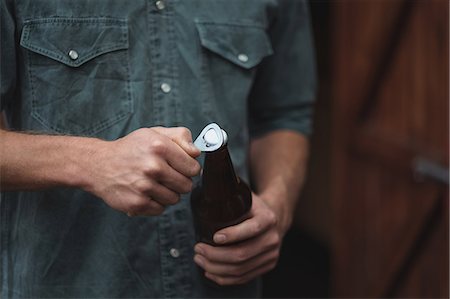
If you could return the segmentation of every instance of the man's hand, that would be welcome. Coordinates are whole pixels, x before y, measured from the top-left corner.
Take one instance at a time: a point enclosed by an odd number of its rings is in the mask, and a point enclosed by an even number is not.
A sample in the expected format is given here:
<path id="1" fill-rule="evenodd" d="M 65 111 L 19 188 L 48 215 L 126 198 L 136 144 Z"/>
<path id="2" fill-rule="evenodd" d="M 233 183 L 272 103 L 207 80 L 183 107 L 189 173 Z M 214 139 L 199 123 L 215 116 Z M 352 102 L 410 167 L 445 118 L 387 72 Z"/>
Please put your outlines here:
<path id="1" fill-rule="evenodd" d="M 217 244 L 224 245 L 215 247 L 204 243 L 198 243 L 195 247 L 195 252 L 194 261 L 205 270 L 205 276 L 220 285 L 232 285 L 245 283 L 273 269 L 277 265 L 282 238 L 285 232 L 278 224 L 278 219 L 282 215 L 277 215 L 272 208 L 267 205 L 259 196 L 253 194 L 253 203 L 250 213 L 251 217 L 243 222 L 237 225 L 225 228 L 215 233 L 214 240 Z"/>
<path id="2" fill-rule="evenodd" d="M 111 142 L 104 142 L 100 148 L 91 154 L 85 164 L 86 176 L 84 189 L 103 199 L 108 205 L 117 210 L 122 211 L 130 215 L 160 215 L 166 206 L 176 204 L 179 200 L 180 194 L 190 192 L 192 188 L 192 182 L 191 177 L 198 175 L 200 171 L 200 165 L 195 159 L 201 152 L 193 145 L 190 131 L 185 128 L 171 128 L 156 127 L 137 130 L 122 138 Z"/>
<path id="3" fill-rule="evenodd" d="M 194 159 L 201 153 L 192 143 L 191 133 L 188 129 L 179 127 L 175 128 L 154 127 L 137 130 L 122 138 L 115 141 L 106 141 L 95 138 L 68 136 L 59 136 L 19 133 L 0 129 L 0 171 L 2 175 L 0 182 L 0 190 L 36 190 L 57 187 L 66 187 L 81 188 L 101 198 L 112 208 L 134 215 L 157 215 L 163 212 L 165 206 L 177 203 L 181 193 L 188 193 L 192 187 L 191 178 L 200 172 L 200 164 Z"/>
<path id="4" fill-rule="evenodd" d="M 195 248 L 196 254 L 194 259 L 198 265 L 205 269 L 205 276 L 221 285 L 231 285 L 245 283 L 265 273 L 274 268 L 277 262 L 283 236 L 291 225 L 295 208 L 295 204 L 299 196 L 304 177 L 308 152 L 308 141 L 305 136 L 288 130 L 281 130 L 273 132 L 251 141 L 250 150 L 250 165 L 255 190 L 258 195 L 253 194 L 253 203 L 251 211 L 251 217 L 238 225 L 226 228 L 217 232 L 214 237 L 215 242 L 224 246 L 215 247 L 202 243 L 197 244 Z M 225 241 L 220 242 L 220 235 L 225 235 Z"/>

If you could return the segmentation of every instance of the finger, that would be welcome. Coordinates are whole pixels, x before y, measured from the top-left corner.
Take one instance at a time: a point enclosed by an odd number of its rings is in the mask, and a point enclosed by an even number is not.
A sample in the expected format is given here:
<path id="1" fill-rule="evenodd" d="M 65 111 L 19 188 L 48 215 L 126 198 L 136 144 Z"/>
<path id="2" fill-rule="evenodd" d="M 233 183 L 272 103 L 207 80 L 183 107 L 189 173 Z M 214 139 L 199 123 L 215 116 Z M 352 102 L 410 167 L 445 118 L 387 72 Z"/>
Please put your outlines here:
<path id="1" fill-rule="evenodd" d="M 126 211 L 127 215 L 132 216 L 142 215 L 143 216 L 154 216 L 162 214 L 164 210 L 164 206 L 163 206 L 159 203 L 144 196 L 138 196 L 132 200 L 134 201 L 130 203 Z"/>
<path id="2" fill-rule="evenodd" d="M 209 279 L 213 281 L 222 286 L 233 285 L 237 285 L 244 284 L 258 277 L 263 274 L 268 272 L 276 266 L 276 262 L 269 262 L 252 271 L 247 273 L 240 277 L 228 276 L 221 276 L 212 274 L 208 272 L 205 272 L 205 276 Z"/>
<path id="3" fill-rule="evenodd" d="M 192 182 L 191 178 L 185 176 L 177 171 L 168 164 L 167 161 L 159 160 L 152 160 L 144 168 L 144 172 L 148 177 L 149 180 L 144 184 L 152 184 L 154 181 L 153 185 L 148 187 L 144 190 L 140 189 L 142 191 L 146 191 L 156 186 L 156 182 L 157 183 L 161 184 L 168 188 L 174 192 L 179 193 L 187 193 L 191 191 L 192 187 Z"/>
<path id="4" fill-rule="evenodd" d="M 150 152 L 155 158 L 159 158 L 164 160 L 173 168 L 177 171 L 184 175 L 189 177 L 196 176 L 200 171 L 200 164 L 194 158 L 190 156 L 177 144 L 167 136 L 163 134 L 158 133 L 156 129 L 151 129 L 155 134 L 159 135 L 157 139 L 156 137 L 149 141 L 148 148 Z M 158 159 L 152 161 L 156 165 L 150 165 L 150 170 L 154 169 L 159 170 L 158 166 Z"/>
<path id="5" fill-rule="evenodd" d="M 241 264 L 232 264 L 212 262 L 202 256 L 198 254 L 194 256 L 194 261 L 202 268 L 207 272 L 211 274 L 222 276 L 232 276 L 239 277 L 258 268 L 263 265 L 271 261 L 276 261 L 278 258 L 278 249 L 274 249 L 263 253 Z"/>
<path id="6" fill-rule="evenodd" d="M 179 193 L 177 193 L 166 187 L 160 184 L 155 184 L 155 186 L 147 193 L 149 197 L 149 199 L 153 200 L 157 202 L 163 206 L 173 205 L 179 202 L 180 198 L 180 197 Z"/>
<path id="7" fill-rule="evenodd" d="M 273 212 L 266 210 L 260 209 L 261 213 L 254 213 L 254 216 L 244 221 L 239 224 L 225 228 L 219 231 L 214 234 L 214 242 L 218 244 L 229 244 L 253 238 L 265 232 L 271 228 L 276 224 L 276 218 Z"/>
<path id="8" fill-rule="evenodd" d="M 158 182 L 152 179 L 141 179 L 133 183 L 135 190 L 148 198 L 153 200 L 164 206 L 171 205 L 175 204 L 179 202 L 180 197 L 179 193 L 175 192 Z"/>
<path id="9" fill-rule="evenodd" d="M 140 215 L 145 216 L 156 216 L 161 215 L 164 211 L 165 210 L 164 206 L 155 201 L 148 199 L 149 203 L 149 204 L 148 208 L 140 213 Z"/>
<path id="10" fill-rule="evenodd" d="M 172 138 L 172 140 L 176 143 L 188 154 L 192 157 L 195 158 L 199 156 L 200 156 L 201 152 L 194 144 L 192 140 L 192 136 L 190 131 L 188 130 L 183 137 L 183 135 L 177 135 Z"/>
<path id="11" fill-rule="evenodd" d="M 192 179 L 180 173 L 174 169 L 168 164 L 167 164 L 164 171 L 158 177 L 158 181 L 165 186 L 171 190 L 177 193 L 185 194 L 191 191 L 193 186 Z"/>
<path id="12" fill-rule="evenodd" d="M 200 156 L 201 152 L 193 143 L 191 131 L 184 127 L 167 128 L 159 127 L 152 128 L 159 133 L 167 136 L 185 151 L 189 155 L 194 158 Z"/>
<path id="13" fill-rule="evenodd" d="M 197 160 L 190 156 L 176 144 L 172 142 L 169 147 L 165 157 L 169 165 L 173 168 L 178 172 L 188 177 L 192 177 L 198 175 L 201 169 L 200 165 Z"/>
<path id="14" fill-rule="evenodd" d="M 212 262 L 236 264 L 240 264 L 262 253 L 275 248 L 279 246 L 280 242 L 279 243 L 280 237 L 274 232 L 269 234 L 265 234 L 250 240 L 236 244 L 227 246 L 213 246 L 203 243 L 199 243 L 195 245 L 194 249 L 197 254 L 201 255 Z"/>

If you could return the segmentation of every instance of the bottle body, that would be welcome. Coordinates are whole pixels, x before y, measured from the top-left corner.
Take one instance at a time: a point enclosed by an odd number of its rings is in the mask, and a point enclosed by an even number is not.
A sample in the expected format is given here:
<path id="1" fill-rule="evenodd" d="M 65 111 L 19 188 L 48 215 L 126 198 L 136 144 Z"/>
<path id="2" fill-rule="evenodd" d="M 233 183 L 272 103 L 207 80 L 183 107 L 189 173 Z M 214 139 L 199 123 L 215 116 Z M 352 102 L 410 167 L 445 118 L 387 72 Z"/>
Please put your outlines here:
<path id="1" fill-rule="evenodd" d="M 197 241 L 215 245 L 213 238 L 214 233 L 223 228 L 240 223 L 247 218 L 252 205 L 251 192 L 247 184 L 240 179 L 235 173 L 228 150 L 226 145 L 216 151 L 205 154 L 205 158 L 202 176 L 199 184 L 194 189 L 191 194 L 191 205 L 197 237 Z"/>

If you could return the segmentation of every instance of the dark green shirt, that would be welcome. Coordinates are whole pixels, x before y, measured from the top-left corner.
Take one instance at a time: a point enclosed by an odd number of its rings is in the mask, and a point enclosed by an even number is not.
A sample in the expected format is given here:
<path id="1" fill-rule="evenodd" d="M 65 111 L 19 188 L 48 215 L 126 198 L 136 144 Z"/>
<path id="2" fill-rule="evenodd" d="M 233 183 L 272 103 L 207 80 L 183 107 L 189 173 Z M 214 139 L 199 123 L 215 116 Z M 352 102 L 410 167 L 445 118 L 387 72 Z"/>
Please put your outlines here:
<path id="1" fill-rule="evenodd" d="M 315 87 L 314 59 L 307 7 L 303 0 L 18 0 L 1 0 L 1 105 L 12 129 L 48 133 L 90 136 L 113 140 L 141 127 L 161 126 L 186 126 L 196 136 L 207 123 L 216 122 L 227 131 L 233 161 L 240 175 L 247 179 L 247 148 L 250 138 L 278 129 L 291 129 L 309 135 Z M 129 217 L 108 207 L 103 201 L 81 190 L 58 188 L 39 192 L 4 192 L 1 197 L 0 274 L 0 298 L 24 297 L 249 297 L 258 295 L 257 281 L 237 287 L 218 287 L 203 278 L 202 272 L 193 262 L 194 237 L 188 196 L 158 217 Z"/>

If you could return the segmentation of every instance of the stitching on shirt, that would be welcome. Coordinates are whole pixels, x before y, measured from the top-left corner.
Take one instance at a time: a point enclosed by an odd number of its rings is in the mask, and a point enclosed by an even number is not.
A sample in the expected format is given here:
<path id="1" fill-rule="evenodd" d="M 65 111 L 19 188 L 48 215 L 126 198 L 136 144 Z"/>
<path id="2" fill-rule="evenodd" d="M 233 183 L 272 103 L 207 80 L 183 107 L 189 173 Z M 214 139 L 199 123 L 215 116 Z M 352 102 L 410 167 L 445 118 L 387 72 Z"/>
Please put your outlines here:
<path id="1" fill-rule="evenodd" d="M 229 27 L 249 27 L 258 28 L 266 30 L 266 26 L 257 23 L 245 22 L 232 22 L 224 21 L 226 22 L 219 21 L 221 22 L 209 21 L 196 20 L 194 21 L 196 24 L 205 25 Z"/>
<path id="2" fill-rule="evenodd" d="M 61 62 L 70 66 L 76 67 L 80 66 L 84 63 L 97 56 L 111 52 L 119 50 L 123 50 L 128 48 L 121 45 L 117 45 L 105 47 L 101 47 L 94 51 L 90 52 L 90 54 L 83 57 L 74 62 L 64 56 L 53 51 L 46 50 L 42 48 L 29 44 L 24 44 L 31 50 L 57 60 Z"/>
<path id="3" fill-rule="evenodd" d="M 80 130 L 77 134 L 84 135 L 92 135 L 109 127 L 131 115 L 134 111 L 134 106 L 132 102 L 131 93 L 130 63 L 127 50 L 125 61 L 126 78 L 125 89 L 125 99 L 122 99 L 124 108 L 125 111 L 116 112 L 107 118 L 91 125 L 85 129 Z M 31 115 L 43 126 L 50 129 L 55 132 L 62 133 L 67 133 L 67 128 L 61 128 L 49 122 L 39 113 L 37 108 L 39 105 L 36 94 L 35 87 L 35 76 L 33 72 L 33 65 L 31 57 L 32 51 L 28 51 L 27 54 L 29 65 L 30 87 L 32 96 L 31 105 L 32 103 L 31 111 Z M 47 51 L 24 42 L 24 45 L 28 48 L 48 57 L 56 59 L 60 62 L 74 66 L 79 66 L 90 59 L 97 56 L 99 54 L 104 54 L 114 51 L 109 49 L 119 50 L 112 47 L 106 47 L 100 48 L 89 55 L 84 57 L 85 58 L 76 65 L 65 59 L 62 55 L 56 54 L 52 51 Z M 126 30 L 122 32 L 123 43 L 128 44 L 128 34 Z M 28 38 L 29 34 L 29 30 L 24 30 L 24 40 Z"/>
<path id="4" fill-rule="evenodd" d="M 208 71 L 208 59 L 207 50 L 200 44 L 199 54 L 200 64 L 200 76 L 201 80 L 200 81 L 201 91 L 199 95 L 201 99 L 202 104 L 200 108 L 203 115 L 207 117 L 207 120 L 213 120 L 213 109 L 212 104 L 216 98 L 212 84 L 209 78 Z M 213 98 L 208 99 L 206 95 L 211 94 Z M 201 38 L 199 32 L 199 40 Z M 211 93 L 208 92 L 210 89 Z"/>
<path id="5" fill-rule="evenodd" d="M 70 60 L 67 56 L 54 51 L 50 51 L 42 47 L 37 46 L 31 43 L 29 39 L 31 26 L 27 26 L 24 30 L 21 42 L 23 46 L 38 53 L 40 53 L 49 57 L 57 60 L 70 66 L 75 67 L 81 66 L 82 64 L 99 55 L 118 50 L 128 49 L 129 45 L 128 40 L 128 33 L 126 29 L 128 27 L 122 28 L 121 26 L 120 30 L 122 31 L 122 38 L 115 43 L 110 45 L 105 45 L 98 47 L 84 56 L 81 56 L 78 60 L 74 61 Z"/>
<path id="6" fill-rule="evenodd" d="M 147 18 L 149 27 L 148 31 L 150 35 L 149 41 L 152 49 L 156 49 L 154 51 L 150 51 L 150 62 L 153 67 L 151 71 L 152 85 L 151 83 L 152 88 L 151 92 L 153 97 L 152 110 L 153 124 L 158 125 L 162 124 L 162 116 L 161 118 L 162 110 L 162 101 L 161 96 L 158 92 L 158 85 L 160 77 L 159 73 L 158 56 L 159 58 L 158 47 L 158 35 L 157 31 L 156 18 L 151 16 L 153 13 L 151 5 L 148 5 Z"/>
<path id="7" fill-rule="evenodd" d="M 208 38 L 208 31 L 203 24 L 197 23 L 197 30 L 199 34 L 201 45 L 209 50 L 240 67 L 244 69 L 251 69 L 258 65 L 264 57 L 271 55 L 273 52 L 272 48 L 269 42 L 265 40 L 263 48 L 263 44 L 254 44 L 249 46 L 255 46 L 257 47 L 246 48 L 247 51 L 251 50 L 249 59 L 246 63 L 239 61 L 238 56 L 239 52 L 228 50 L 222 49 L 221 44 Z M 258 33 L 262 35 L 267 36 L 266 32 L 262 30 L 258 27 L 249 27 L 247 26 L 243 28 L 251 28 L 258 29 Z"/>
<path id="8" fill-rule="evenodd" d="M 36 113 L 34 108 L 37 107 L 37 98 L 35 93 L 34 82 L 33 77 L 34 79 L 33 70 L 33 64 L 31 58 L 31 54 L 28 50 L 27 55 L 27 57 L 29 66 L 28 75 L 29 75 L 30 87 L 32 96 L 31 105 L 31 115 L 36 119 L 45 127 L 49 127 L 42 119 L 38 113 L 37 112 Z"/>
<path id="9" fill-rule="evenodd" d="M 24 25 L 28 26 L 35 27 L 39 25 L 57 25 L 55 26 L 70 25 L 75 26 L 80 25 L 93 24 L 97 25 L 99 24 L 110 25 L 115 24 L 123 26 L 127 25 L 127 19 L 122 19 L 106 17 L 91 17 L 81 18 L 59 17 L 52 17 L 50 18 L 35 19 L 25 20 Z"/>
<path id="10" fill-rule="evenodd" d="M 134 114 L 134 101 L 132 97 L 131 86 L 131 63 L 129 55 L 131 53 L 127 50 L 125 54 L 126 56 L 126 63 L 125 65 L 127 80 L 126 88 L 127 98 L 129 109 L 129 115 Z M 124 41 L 126 38 L 127 47 L 129 43 L 128 36 L 128 32 L 124 30 L 123 35 Z"/>
<path id="11" fill-rule="evenodd" d="M 170 59 L 170 70 L 169 75 L 171 80 L 173 84 L 173 93 L 172 91 L 173 106 L 175 118 L 175 123 L 172 125 L 180 125 L 182 120 L 182 115 L 180 99 L 178 91 L 179 89 L 179 79 L 178 62 L 178 58 L 176 50 L 176 35 L 174 25 L 174 11 L 173 7 L 178 4 L 176 1 L 172 1 L 172 5 L 169 5 L 169 8 L 167 12 L 170 23 L 168 29 L 169 40 L 171 44 L 169 53 Z"/>

